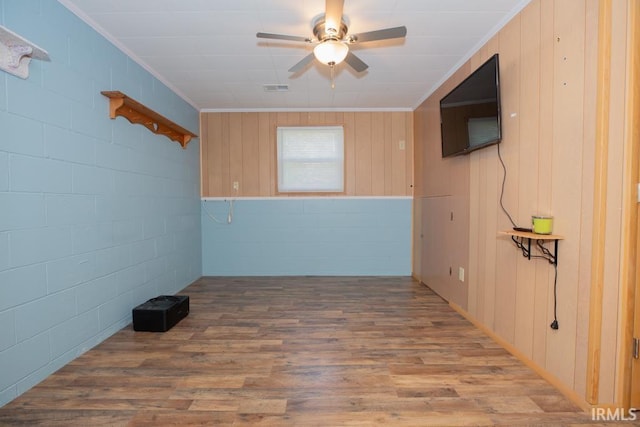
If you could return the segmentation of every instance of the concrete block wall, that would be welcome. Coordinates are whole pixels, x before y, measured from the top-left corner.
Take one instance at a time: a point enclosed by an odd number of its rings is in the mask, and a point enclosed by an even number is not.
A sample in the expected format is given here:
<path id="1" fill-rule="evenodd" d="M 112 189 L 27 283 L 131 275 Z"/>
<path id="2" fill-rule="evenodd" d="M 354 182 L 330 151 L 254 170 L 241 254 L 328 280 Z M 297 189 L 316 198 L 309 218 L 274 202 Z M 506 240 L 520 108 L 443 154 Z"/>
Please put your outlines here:
<path id="1" fill-rule="evenodd" d="M 202 202 L 203 264 L 203 274 L 220 276 L 301 275 L 364 275 L 411 276 L 411 214 L 412 200 L 408 198 L 346 198 L 342 197 L 286 198 L 240 199 L 234 202 L 232 223 L 228 224 L 229 202 L 222 200 L 206 200 Z"/>
<path id="2" fill-rule="evenodd" d="M 197 134 L 199 112 L 55 0 L 0 0 L 0 24 L 49 51 L 51 62 L 31 61 L 30 77 L 24 80 L 0 71 L 0 405 L 7 403 L 83 352 L 131 322 L 131 308 L 158 294 L 174 294 L 202 275 L 199 173 L 199 140 L 192 140 L 186 150 L 163 136 L 154 135 L 141 125 L 133 125 L 123 118 L 109 119 L 108 99 L 99 94 L 101 90 L 119 90 Z"/>

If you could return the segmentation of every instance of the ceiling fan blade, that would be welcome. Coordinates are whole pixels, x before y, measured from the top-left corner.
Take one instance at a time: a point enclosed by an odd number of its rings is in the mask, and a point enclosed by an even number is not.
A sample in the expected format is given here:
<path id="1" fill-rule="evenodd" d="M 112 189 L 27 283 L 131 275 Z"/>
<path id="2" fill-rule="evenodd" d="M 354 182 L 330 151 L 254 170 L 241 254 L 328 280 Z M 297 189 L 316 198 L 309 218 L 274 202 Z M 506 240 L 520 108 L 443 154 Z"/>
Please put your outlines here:
<path id="1" fill-rule="evenodd" d="M 325 5 L 325 28 L 332 28 L 339 32 L 341 25 L 343 12 L 344 0 L 326 0 Z"/>
<path id="2" fill-rule="evenodd" d="M 298 72 L 304 69 L 314 58 L 314 54 L 312 53 L 305 57 L 300 61 L 293 66 L 288 70 L 289 72 L 294 73 Z"/>
<path id="3" fill-rule="evenodd" d="M 368 65 L 350 51 L 349 51 L 344 61 L 349 65 L 357 72 L 361 72 L 365 71 L 368 67 Z"/>
<path id="4" fill-rule="evenodd" d="M 273 39 L 282 40 L 296 41 L 303 42 L 311 42 L 312 40 L 306 37 L 300 36 L 295 36 L 278 34 L 266 33 L 259 32 L 255 35 L 259 38 Z"/>
<path id="5" fill-rule="evenodd" d="M 407 30 L 405 26 L 399 26 L 401 27 L 396 27 L 362 33 L 350 36 L 350 39 L 354 42 L 359 42 L 357 43 L 397 38 L 401 38 L 406 36 Z"/>

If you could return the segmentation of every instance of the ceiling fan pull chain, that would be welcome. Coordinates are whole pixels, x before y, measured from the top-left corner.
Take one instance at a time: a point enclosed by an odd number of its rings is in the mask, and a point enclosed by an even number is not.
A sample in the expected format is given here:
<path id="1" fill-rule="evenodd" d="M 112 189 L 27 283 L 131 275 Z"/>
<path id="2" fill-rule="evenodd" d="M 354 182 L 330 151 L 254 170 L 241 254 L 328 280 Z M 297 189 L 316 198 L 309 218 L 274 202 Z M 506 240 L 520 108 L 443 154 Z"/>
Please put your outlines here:
<path id="1" fill-rule="evenodd" d="M 335 89 L 335 81 L 334 64 L 330 65 L 331 83 L 331 88 L 334 89 Z"/>

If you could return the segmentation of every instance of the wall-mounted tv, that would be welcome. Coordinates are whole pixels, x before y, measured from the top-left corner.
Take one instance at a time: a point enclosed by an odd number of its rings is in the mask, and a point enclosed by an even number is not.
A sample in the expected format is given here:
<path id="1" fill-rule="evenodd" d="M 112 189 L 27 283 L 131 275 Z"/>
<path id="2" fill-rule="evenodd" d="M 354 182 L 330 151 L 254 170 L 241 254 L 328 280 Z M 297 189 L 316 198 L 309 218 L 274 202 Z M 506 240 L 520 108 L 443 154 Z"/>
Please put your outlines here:
<path id="1" fill-rule="evenodd" d="M 442 150 L 442 157 L 447 157 L 470 153 L 475 150 L 500 142 L 501 138 L 500 92 L 499 81 L 499 65 L 498 54 L 495 54 L 443 98 L 440 103 Z"/>

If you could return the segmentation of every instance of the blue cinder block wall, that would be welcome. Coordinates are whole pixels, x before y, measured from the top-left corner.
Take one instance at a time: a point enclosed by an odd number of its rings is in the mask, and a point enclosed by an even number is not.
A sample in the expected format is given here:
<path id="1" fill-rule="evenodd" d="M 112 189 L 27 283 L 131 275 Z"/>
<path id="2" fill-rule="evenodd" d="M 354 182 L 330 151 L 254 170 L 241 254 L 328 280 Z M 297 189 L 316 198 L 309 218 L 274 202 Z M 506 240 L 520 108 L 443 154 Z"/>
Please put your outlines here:
<path id="1" fill-rule="evenodd" d="M 0 0 L 0 24 L 49 51 L 51 62 L 32 61 L 27 81 L 0 71 L 0 407 L 130 322 L 132 307 L 156 295 L 176 293 L 201 276 L 201 212 L 199 182 L 199 140 L 192 140 L 185 151 L 177 144 L 123 118 L 109 119 L 108 99 L 99 94 L 103 90 L 119 90 L 197 134 L 199 112 L 55 0 Z"/>
<path id="2" fill-rule="evenodd" d="M 411 218 L 412 200 L 408 198 L 280 198 L 276 199 L 248 200 L 241 199 L 234 202 L 231 223 L 228 223 L 230 208 L 229 202 L 222 200 L 202 200 L 203 274 L 223 276 L 300 275 L 340 275 L 344 276 L 363 275 L 411 276 Z"/>

